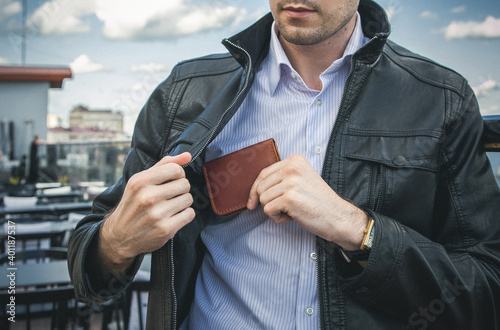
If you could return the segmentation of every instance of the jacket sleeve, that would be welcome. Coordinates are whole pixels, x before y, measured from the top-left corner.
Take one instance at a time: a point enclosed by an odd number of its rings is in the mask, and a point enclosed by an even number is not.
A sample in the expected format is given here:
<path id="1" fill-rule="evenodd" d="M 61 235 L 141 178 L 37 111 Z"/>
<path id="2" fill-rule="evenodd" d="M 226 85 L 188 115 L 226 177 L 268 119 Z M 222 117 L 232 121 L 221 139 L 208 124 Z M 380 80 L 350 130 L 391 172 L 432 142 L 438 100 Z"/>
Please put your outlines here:
<path id="1" fill-rule="evenodd" d="M 389 217 L 371 212 L 376 224 L 374 241 L 367 265 L 360 275 L 351 277 L 345 288 L 346 292 L 360 304 L 384 311 L 413 328 L 462 329 L 492 329 L 500 327 L 500 192 L 486 155 L 482 149 L 483 120 L 479 113 L 477 102 L 469 86 L 461 108 L 450 115 L 446 129 L 447 136 L 441 151 L 439 180 L 434 213 L 434 232 L 431 239 Z"/>
<path id="2" fill-rule="evenodd" d="M 166 108 L 173 84 L 174 69 L 173 74 L 155 90 L 143 108 L 137 120 L 132 140 L 132 144 L 124 165 L 122 176 L 117 183 L 98 196 L 93 203 L 92 214 L 86 217 L 79 222 L 69 242 L 68 251 L 68 266 L 71 279 L 74 286 L 77 298 L 88 303 L 92 301 L 101 302 L 111 299 L 121 294 L 132 280 L 139 267 L 142 259 L 139 255 L 131 270 L 124 278 L 114 278 L 108 283 L 99 283 L 99 274 L 95 261 L 94 263 L 99 230 L 104 217 L 108 213 L 119 203 L 127 182 L 131 176 L 154 165 L 161 157 L 166 144 L 169 130 L 169 114 Z"/>

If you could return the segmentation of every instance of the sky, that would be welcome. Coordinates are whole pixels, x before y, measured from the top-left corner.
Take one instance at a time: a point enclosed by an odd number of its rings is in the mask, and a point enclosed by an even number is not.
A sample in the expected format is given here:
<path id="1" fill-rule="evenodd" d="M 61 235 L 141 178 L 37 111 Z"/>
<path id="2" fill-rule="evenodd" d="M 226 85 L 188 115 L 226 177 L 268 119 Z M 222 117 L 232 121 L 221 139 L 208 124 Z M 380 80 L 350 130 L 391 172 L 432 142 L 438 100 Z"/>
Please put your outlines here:
<path id="1" fill-rule="evenodd" d="M 110 109 L 124 113 L 126 133 L 131 134 L 138 113 L 155 87 L 166 78 L 175 64 L 183 60 L 213 53 L 226 52 L 220 41 L 247 27 L 269 11 L 269 0 L 26 0 L 26 66 L 70 66 L 74 78 L 65 80 L 62 89 L 50 89 L 49 94 L 49 113 L 61 116 L 63 125 L 67 125 L 69 112 L 76 106 L 83 105 L 92 110 Z M 500 65 L 498 59 L 500 52 L 500 0 L 381 0 L 377 2 L 387 10 L 392 26 L 391 39 L 405 47 L 455 70 L 464 76 L 475 90 L 483 115 L 500 114 Z M 0 0 L 0 65 L 20 65 L 22 61 L 22 21 L 23 13 L 21 0 Z"/>

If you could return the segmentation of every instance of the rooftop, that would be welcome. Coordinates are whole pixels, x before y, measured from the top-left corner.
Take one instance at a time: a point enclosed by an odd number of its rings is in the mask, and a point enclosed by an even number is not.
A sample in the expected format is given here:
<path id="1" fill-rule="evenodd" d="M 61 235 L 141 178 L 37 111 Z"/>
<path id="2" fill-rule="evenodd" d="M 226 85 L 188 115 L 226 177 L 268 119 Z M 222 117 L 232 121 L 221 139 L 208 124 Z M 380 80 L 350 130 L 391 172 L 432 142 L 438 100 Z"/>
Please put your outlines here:
<path id="1" fill-rule="evenodd" d="M 0 66 L 0 81 L 46 81 L 50 82 L 50 88 L 61 88 L 64 79 L 72 77 L 72 73 L 69 67 L 34 67 L 12 66 Z"/>

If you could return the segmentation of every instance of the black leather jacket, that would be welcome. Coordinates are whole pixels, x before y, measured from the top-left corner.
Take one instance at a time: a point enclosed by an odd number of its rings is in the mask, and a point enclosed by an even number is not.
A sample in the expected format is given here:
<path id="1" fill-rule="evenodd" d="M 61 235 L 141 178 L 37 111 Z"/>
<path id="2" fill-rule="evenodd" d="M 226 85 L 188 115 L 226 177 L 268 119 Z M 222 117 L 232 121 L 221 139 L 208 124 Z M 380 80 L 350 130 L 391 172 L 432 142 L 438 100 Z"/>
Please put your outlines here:
<path id="1" fill-rule="evenodd" d="M 480 147 L 483 124 L 473 92 L 465 80 L 453 71 L 415 54 L 387 40 L 390 29 L 385 12 L 372 1 L 362 0 L 359 9 L 365 34 L 372 40 L 354 55 L 339 114 L 329 141 L 322 177 L 336 192 L 368 211 L 376 221 L 375 239 L 365 270 L 355 262 L 347 263 L 335 244 L 317 238 L 320 313 L 322 329 L 404 329 L 408 328 L 491 329 L 500 327 L 500 193 L 486 156 Z M 80 222 L 69 245 L 69 268 L 78 298 L 87 301 L 103 301 L 122 293 L 130 278 L 123 279 L 105 288 L 100 288 L 88 278 L 95 271 L 91 252 L 103 216 L 118 203 L 127 181 L 134 173 L 149 168 L 165 155 L 189 151 L 195 160 L 184 168 L 192 186 L 197 217 L 153 256 L 147 324 L 150 329 L 173 329 L 178 327 L 189 311 L 194 292 L 194 284 L 205 250 L 199 235 L 208 219 L 214 216 L 205 194 L 200 169 L 204 149 L 238 108 L 252 84 L 255 69 L 267 54 L 272 16 L 268 15 L 248 29 L 223 42 L 232 55 L 214 55 L 181 63 L 174 68 L 169 78 L 156 89 L 138 117 L 131 150 L 127 158 L 122 179 L 95 200 L 92 215 Z"/>

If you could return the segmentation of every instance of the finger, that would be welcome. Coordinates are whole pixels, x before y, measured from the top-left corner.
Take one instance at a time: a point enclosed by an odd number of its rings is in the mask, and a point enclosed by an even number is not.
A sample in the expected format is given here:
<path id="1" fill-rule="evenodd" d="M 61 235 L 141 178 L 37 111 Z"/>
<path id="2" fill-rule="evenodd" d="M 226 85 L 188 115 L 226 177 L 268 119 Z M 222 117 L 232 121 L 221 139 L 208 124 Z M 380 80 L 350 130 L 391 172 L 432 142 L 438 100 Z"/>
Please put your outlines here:
<path id="1" fill-rule="evenodd" d="M 285 212 L 281 206 L 281 200 L 280 202 L 281 197 L 280 197 L 265 205 L 263 209 L 265 214 L 273 221 L 276 223 L 283 223 L 287 222 L 292 221 L 292 218 Z"/>
<path id="2" fill-rule="evenodd" d="M 281 169 L 283 165 L 283 161 L 270 165 L 270 166 L 261 171 L 259 175 L 252 185 L 249 196 L 249 199 L 247 203 L 247 209 L 253 210 L 259 203 L 259 194 L 257 189 L 260 185 L 262 181 L 266 180 L 268 177 L 277 172 Z"/>
<path id="3" fill-rule="evenodd" d="M 283 176 L 281 172 L 275 172 L 260 182 L 258 186 L 257 185 L 257 190 L 258 198 L 261 204 L 262 204 L 262 195 L 271 190 L 277 195 L 282 195 L 276 191 L 280 190 L 284 190 L 284 186 L 285 184 Z"/>
<path id="4" fill-rule="evenodd" d="M 160 165 L 157 164 L 149 169 L 142 172 L 138 173 L 131 177 L 129 184 L 136 187 L 140 188 L 149 185 L 161 185 L 177 179 L 185 178 L 185 171 L 181 166 L 176 163 L 168 163 Z"/>
<path id="5" fill-rule="evenodd" d="M 181 229 L 193 220 L 195 216 L 195 212 L 193 208 L 189 207 L 177 213 L 168 219 L 169 226 L 171 226 L 173 232 L 175 233 Z M 174 236 L 172 235 L 173 236 L 168 238 L 170 239 Z"/>
<path id="6" fill-rule="evenodd" d="M 166 156 L 162 159 L 150 169 L 153 176 L 153 179 L 156 184 L 161 184 L 168 181 L 177 179 L 185 177 L 185 173 L 182 166 L 187 164 L 191 161 L 192 157 L 187 151 L 181 154 L 176 156 Z"/>
<path id="7" fill-rule="evenodd" d="M 155 187 L 155 193 L 160 199 L 167 200 L 183 194 L 189 193 L 191 186 L 188 180 L 184 177 L 183 177 L 166 183 Z"/>
<path id="8" fill-rule="evenodd" d="M 277 223 L 281 223 L 291 221 L 292 219 L 287 213 L 288 209 L 288 205 L 284 196 L 285 192 L 283 189 L 283 185 L 278 184 L 269 188 L 269 189 L 263 192 L 259 197 L 260 202 L 263 207 L 264 213 L 272 220 Z"/>
<path id="9" fill-rule="evenodd" d="M 160 219 L 167 219 L 182 211 L 187 208 L 191 207 L 193 202 L 193 198 L 191 194 L 186 193 L 158 203 L 150 213 L 154 214 L 153 218 Z"/>

